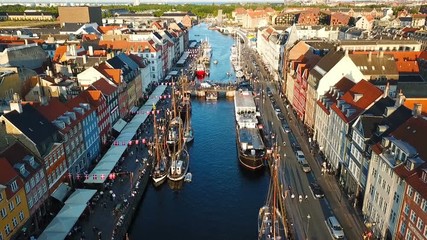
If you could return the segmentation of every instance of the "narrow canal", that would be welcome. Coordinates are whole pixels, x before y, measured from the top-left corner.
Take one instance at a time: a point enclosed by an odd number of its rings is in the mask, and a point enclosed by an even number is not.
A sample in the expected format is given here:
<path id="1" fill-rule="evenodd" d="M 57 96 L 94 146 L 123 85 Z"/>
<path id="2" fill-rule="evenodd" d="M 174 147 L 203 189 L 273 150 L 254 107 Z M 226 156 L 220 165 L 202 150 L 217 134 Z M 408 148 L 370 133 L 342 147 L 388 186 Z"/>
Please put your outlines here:
<path id="1" fill-rule="evenodd" d="M 223 240 L 232 239 L 257 239 L 257 224 L 258 210 L 264 203 L 267 191 L 269 178 L 267 172 L 250 172 L 240 167 L 237 158 L 235 136 L 234 107 L 232 99 L 227 100 L 219 98 L 217 102 L 207 102 L 201 99 L 193 99 L 192 123 L 195 133 L 194 142 L 189 146 L 190 158 L 190 171 L 193 175 L 192 183 L 185 183 L 180 190 L 174 191 L 165 183 L 157 189 L 150 184 L 130 230 L 130 239 L 182 240 L 203 239 Z M 233 81 L 233 77 L 227 76 L 227 72 L 233 73 L 229 58 L 233 39 L 214 31 L 208 30 L 206 25 L 193 27 L 190 31 L 190 39 L 203 39 L 208 38 L 213 48 L 213 55 L 212 60 L 218 60 L 218 65 L 211 65 L 211 73 L 210 80 L 226 82 Z"/>

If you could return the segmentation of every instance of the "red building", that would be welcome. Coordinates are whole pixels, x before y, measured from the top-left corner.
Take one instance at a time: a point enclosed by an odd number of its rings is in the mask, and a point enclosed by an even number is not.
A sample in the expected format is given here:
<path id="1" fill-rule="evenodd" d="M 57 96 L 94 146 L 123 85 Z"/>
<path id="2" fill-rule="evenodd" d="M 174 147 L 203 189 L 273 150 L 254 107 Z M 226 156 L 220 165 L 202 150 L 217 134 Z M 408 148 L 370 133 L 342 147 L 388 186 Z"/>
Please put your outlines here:
<path id="1" fill-rule="evenodd" d="M 427 133 L 427 120 L 421 116 L 416 117 L 414 116 L 406 121 L 394 134 L 397 139 L 401 139 L 409 147 L 406 149 L 412 149 L 411 153 L 403 152 L 400 154 L 405 156 L 406 161 L 395 169 L 395 173 L 402 179 L 405 186 L 403 196 L 403 200 L 400 211 L 397 215 L 399 221 L 397 226 L 395 239 L 427 239 L 427 164 L 425 161 L 427 158 L 427 149 L 424 140 Z"/>
<path id="2" fill-rule="evenodd" d="M 125 118 L 127 115 L 130 108 L 129 109 L 128 103 L 128 99 L 127 84 L 122 78 L 122 70 L 120 69 L 114 69 L 110 67 L 107 64 L 103 63 L 97 67 L 97 70 L 104 74 L 106 76 L 112 79 L 112 80 L 116 85 L 118 89 L 118 100 L 119 114 L 120 118 Z"/>
<path id="3" fill-rule="evenodd" d="M 294 91 L 293 95 L 292 104 L 299 118 L 303 120 L 305 113 L 306 99 L 308 83 L 308 78 L 310 70 L 315 66 L 320 59 L 320 57 L 316 55 L 309 55 L 309 58 L 303 58 L 302 62 L 296 63 L 296 67 L 294 83 Z"/>

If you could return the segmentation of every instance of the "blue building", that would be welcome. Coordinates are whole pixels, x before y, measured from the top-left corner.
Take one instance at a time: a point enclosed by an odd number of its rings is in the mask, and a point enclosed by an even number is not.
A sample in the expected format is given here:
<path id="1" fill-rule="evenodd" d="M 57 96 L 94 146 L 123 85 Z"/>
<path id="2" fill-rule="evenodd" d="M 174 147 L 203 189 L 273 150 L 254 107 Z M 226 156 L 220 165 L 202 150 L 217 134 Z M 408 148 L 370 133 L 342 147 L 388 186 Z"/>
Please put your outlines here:
<path id="1" fill-rule="evenodd" d="M 97 120 L 96 109 L 91 106 L 88 101 L 84 98 L 82 94 L 70 100 L 67 105 L 70 107 L 72 107 L 75 112 L 83 117 L 82 121 L 82 125 L 83 139 L 86 150 L 87 160 L 86 167 L 89 167 L 100 155 L 101 144 L 100 137 L 100 131 L 98 127 Z"/>

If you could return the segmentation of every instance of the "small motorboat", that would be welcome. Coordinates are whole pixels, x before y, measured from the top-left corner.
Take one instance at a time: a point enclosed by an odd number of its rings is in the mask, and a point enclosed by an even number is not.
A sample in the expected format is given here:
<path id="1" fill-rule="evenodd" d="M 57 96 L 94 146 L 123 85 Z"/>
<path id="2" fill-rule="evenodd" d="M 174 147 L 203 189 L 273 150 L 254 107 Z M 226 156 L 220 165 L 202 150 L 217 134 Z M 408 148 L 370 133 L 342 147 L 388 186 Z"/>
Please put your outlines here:
<path id="1" fill-rule="evenodd" d="M 184 181 L 187 182 L 191 182 L 192 180 L 192 175 L 189 171 L 185 176 Z"/>
<path id="2" fill-rule="evenodd" d="M 214 64 L 218 64 L 218 60 L 214 60 L 213 64 L 214 62 Z"/>

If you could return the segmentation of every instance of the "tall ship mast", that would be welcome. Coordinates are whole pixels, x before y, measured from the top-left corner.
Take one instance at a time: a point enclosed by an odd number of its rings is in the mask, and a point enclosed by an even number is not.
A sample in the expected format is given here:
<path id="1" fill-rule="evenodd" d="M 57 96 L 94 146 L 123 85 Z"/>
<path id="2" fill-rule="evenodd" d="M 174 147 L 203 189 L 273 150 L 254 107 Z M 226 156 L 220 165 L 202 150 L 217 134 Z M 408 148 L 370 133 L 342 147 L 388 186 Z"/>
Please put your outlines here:
<path id="1" fill-rule="evenodd" d="M 178 151 L 175 153 L 171 155 L 171 165 L 170 170 L 167 176 L 169 180 L 175 181 L 179 181 L 183 180 L 189 169 L 190 157 L 188 152 L 183 141 L 180 140 L 178 143 Z M 179 127 L 179 138 L 183 140 L 183 130 L 182 121 Z"/>
<path id="2" fill-rule="evenodd" d="M 271 176 L 268 194 L 265 205 L 260 208 L 258 218 L 258 240 L 277 240 L 288 239 L 287 237 L 288 233 L 287 232 L 285 214 L 282 208 L 280 203 L 282 198 L 281 197 L 279 189 L 280 185 L 279 180 L 279 175 L 278 173 L 280 165 L 280 154 L 278 153 L 278 149 L 277 144 L 275 144 L 274 151 L 271 156 Z"/>
<path id="3" fill-rule="evenodd" d="M 262 168 L 264 164 L 266 149 L 261 134 L 257 118 L 257 110 L 254 99 L 253 93 L 248 89 L 239 88 L 235 93 L 234 102 L 235 107 L 236 129 L 236 140 L 239 160 L 242 166 L 249 169 L 254 170 Z"/>
<path id="4" fill-rule="evenodd" d="M 180 131 L 182 130 L 182 124 L 183 124 L 182 120 L 178 115 L 177 111 L 177 107 L 176 94 L 174 86 L 172 86 L 172 100 L 171 105 L 172 109 L 172 113 L 170 114 L 168 127 L 166 137 L 167 148 L 169 157 L 173 157 L 177 152 L 181 150 L 180 147 L 182 144 L 183 139 L 180 135 Z"/>
<path id="5" fill-rule="evenodd" d="M 164 150 L 164 137 L 159 130 L 164 128 L 164 124 L 157 125 L 156 113 L 153 116 L 153 125 L 154 143 L 152 151 L 154 162 L 153 161 L 154 167 L 152 173 L 153 184 L 157 187 L 163 183 L 167 176 L 170 167 L 170 163 L 169 159 L 166 155 Z M 156 111 L 156 107 L 157 106 L 153 105 L 153 110 Z"/>

